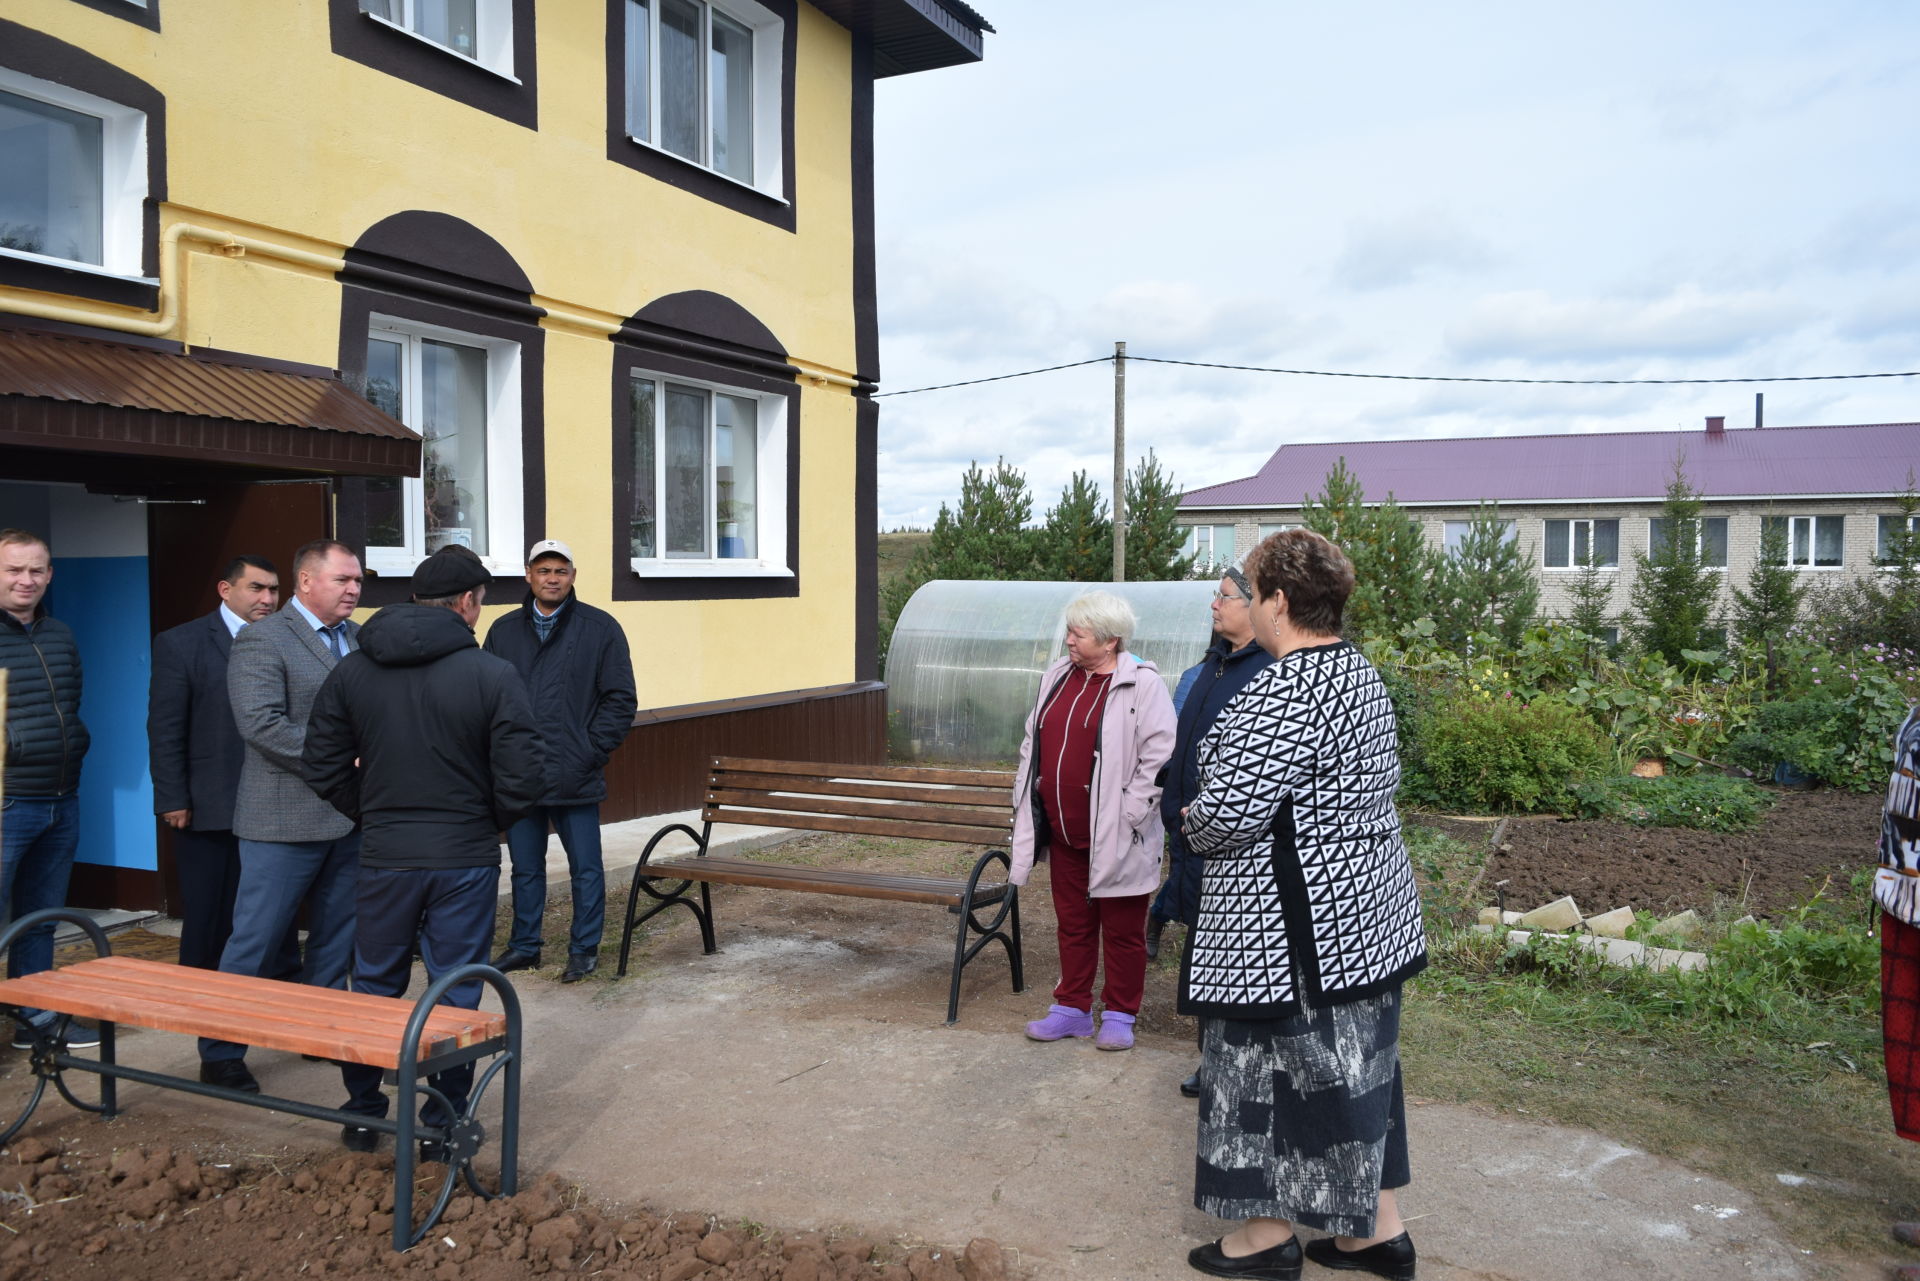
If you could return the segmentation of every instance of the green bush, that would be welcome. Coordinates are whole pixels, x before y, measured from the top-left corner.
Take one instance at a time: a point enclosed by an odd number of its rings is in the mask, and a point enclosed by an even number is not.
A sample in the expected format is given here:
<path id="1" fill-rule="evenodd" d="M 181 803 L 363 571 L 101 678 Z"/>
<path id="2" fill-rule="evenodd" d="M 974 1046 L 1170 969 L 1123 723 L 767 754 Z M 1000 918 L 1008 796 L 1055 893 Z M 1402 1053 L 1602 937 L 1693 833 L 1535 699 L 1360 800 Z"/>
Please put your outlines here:
<path id="1" fill-rule="evenodd" d="M 1494 811 L 1531 811 L 1572 805 L 1574 787 L 1611 771 L 1615 758 L 1608 740 L 1595 725 L 1577 710 L 1546 698 L 1527 703 L 1510 696 L 1488 696 L 1471 688 L 1434 699 L 1418 716 L 1406 776 L 1406 789 L 1414 799 L 1430 804 Z"/>
<path id="2" fill-rule="evenodd" d="M 1778 764 L 1788 764 L 1821 781 L 1833 783 L 1839 771 L 1841 752 L 1846 745 L 1847 715 L 1837 699 L 1821 691 L 1796 698 L 1779 700 L 1759 706 L 1745 730 L 1733 736 L 1725 751 L 1726 759 L 1766 778 Z"/>
<path id="3" fill-rule="evenodd" d="M 1692 828 L 1720 832 L 1746 831 L 1754 828 L 1773 797 L 1750 783 L 1716 774 L 1694 774 L 1653 778 L 1619 777 L 1593 780 L 1574 788 L 1581 817 L 1616 819 L 1645 826 Z"/>

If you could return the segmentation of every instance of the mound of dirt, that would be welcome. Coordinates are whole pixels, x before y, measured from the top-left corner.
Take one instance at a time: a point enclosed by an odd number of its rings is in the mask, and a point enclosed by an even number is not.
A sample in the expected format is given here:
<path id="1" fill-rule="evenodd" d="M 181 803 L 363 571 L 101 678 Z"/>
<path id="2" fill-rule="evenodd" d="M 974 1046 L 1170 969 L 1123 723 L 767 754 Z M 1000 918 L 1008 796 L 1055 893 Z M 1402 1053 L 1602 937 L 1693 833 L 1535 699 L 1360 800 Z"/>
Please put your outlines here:
<path id="1" fill-rule="evenodd" d="M 419 1246 L 401 1254 L 390 1249 L 393 1203 L 391 1158 L 355 1153 L 283 1168 L 269 1159 L 225 1163 L 205 1160 L 188 1149 L 150 1143 L 118 1148 L 30 1135 L 0 1153 L 0 1279 L 202 1276 L 218 1281 L 271 1277 L 356 1278 L 431 1276 L 437 1281 L 510 1281 L 550 1273 L 655 1281 L 1002 1281 L 1010 1275 L 998 1244 L 978 1238 L 960 1252 L 924 1246 L 902 1255 L 861 1236 L 763 1232 L 748 1225 L 726 1228 L 699 1214 L 619 1214 L 583 1201 L 576 1190 L 549 1174 L 508 1200 L 455 1196 L 440 1224 Z"/>
<path id="2" fill-rule="evenodd" d="M 1824 886 L 1830 897 L 1846 898 L 1852 875 L 1875 864 L 1882 798 L 1876 795 L 1822 789 L 1781 792 L 1754 832 L 1727 834 L 1675 828 L 1644 828 L 1611 821 L 1516 818 L 1489 857 L 1475 897 L 1487 905 L 1496 902 L 1498 882 L 1504 881 L 1508 908 L 1523 911 L 1570 894 L 1588 914 L 1625 906 L 1664 914 L 1686 908 L 1708 909 L 1716 898 L 1742 904 L 1742 910 L 1767 919 L 1804 903 Z"/>

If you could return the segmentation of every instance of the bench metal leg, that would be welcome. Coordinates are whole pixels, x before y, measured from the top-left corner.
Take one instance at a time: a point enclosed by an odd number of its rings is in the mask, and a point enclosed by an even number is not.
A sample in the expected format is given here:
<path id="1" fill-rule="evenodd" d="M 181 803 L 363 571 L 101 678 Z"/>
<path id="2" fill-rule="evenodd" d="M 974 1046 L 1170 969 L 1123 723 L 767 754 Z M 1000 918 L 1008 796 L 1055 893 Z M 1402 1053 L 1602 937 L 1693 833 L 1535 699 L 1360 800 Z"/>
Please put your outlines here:
<path id="1" fill-rule="evenodd" d="M 712 824 L 697 833 L 686 824 L 672 824 L 655 833 L 646 846 L 634 872 L 629 894 L 616 974 L 621 978 L 627 974 L 633 937 L 638 927 L 654 916 L 676 904 L 687 907 L 699 923 L 704 953 L 710 954 L 717 950 L 713 926 L 709 886 L 703 882 L 700 887 L 700 902 L 696 905 L 687 894 L 693 882 L 683 879 L 663 893 L 654 882 L 666 880 L 670 873 L 657 875 L 648 873 L 649 857 L 662 839 L 675 832 L 683 832 L 696 842 L 698 857 L 705 857 Z M 642 892 L 656 900 L 655 904 L 636 918 L 638 900 Z"/>
<path id="2" fill-rule="evenodd" d="M 997 861 L 1010 872 L 1010 858 L 1005 851 L 989 850 L 977 860 L 972 870 L 962 904 L 955 910 L 960 918 L 957 928 L 954 961 L 950 983 L 947 1025 L 957 1024 L 961 980 L 964 969 L 990 941 L 998 940 L 1007 951 L 1012 971 L 1013 991 L 1017 993 L 1024 989 L 1023 963 L 1018 916 L 1018 887 L 1007 883 L 996 916 L 984 924 L 977 919 L 974 898 L 982 874 L 990 864 Z M 972 933 L 981 936 L 969 945 Z"/>
<path id="3" fill-rule="evenodd" d="M 37 1081 L 24 1108 L 0 1135 L 0 1146 L 12 1139 L 34 1114 L 50 1082 L 70 1106 L 111 1119 L 118 1113 L 116 1079 L 107 1073 L 100 1076 L 100 1100 L 97 1104 L 84 1101 L 71 1092 L 63 1070 L 75 1066 L 88 1071 L 94 1064 L 66 1053 L 65 1035 L 72 1018 L 61 1013 L 45 1028 L 33 1026 L 13 1010 L 13 1023 L 31 1034 L 30 1067 Z M 97 957 L 111 956 L 111 943 L 92 918 L 76 910 L 62 907 L 39 910 L 10 923 L 0 934 L 0 955 L 5 955 L 17 938 L 50 923 L 65 922 L 79 926 L 91 941 Z M 98 1064 L 115 1064 L 114 1024 L 101 1023 Z M 0 1020 L 0 1030 L 5 1029 L 5 1020 Z"/>

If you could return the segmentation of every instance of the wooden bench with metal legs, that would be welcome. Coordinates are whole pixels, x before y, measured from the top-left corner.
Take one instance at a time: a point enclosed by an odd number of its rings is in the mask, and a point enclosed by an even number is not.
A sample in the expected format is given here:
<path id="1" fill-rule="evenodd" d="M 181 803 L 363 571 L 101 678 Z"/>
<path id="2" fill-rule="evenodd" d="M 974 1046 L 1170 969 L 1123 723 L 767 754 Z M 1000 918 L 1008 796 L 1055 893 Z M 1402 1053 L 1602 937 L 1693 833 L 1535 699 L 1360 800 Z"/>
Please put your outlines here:
<path id="1" fill-rule="evenodd" d="M 958 917 L 946 1022 L 957 1023 L 962 971 L 990 941 L 998 940 L 1009 955 L 1013 992 L 1024 990 L 1017 887 L 1008 883 L 1012 772 L 841 764 L 717 757 L 713 762 L 700 831 L 679 823 L 659 830 L 645 847 L 628 898 L 617 973 L 626 975 L 634 932 L 641 923 L 677 904 L 688 908 L 699 923 L 705 953 L 716 951 L 710 888 L 714 884 L 748 886 L 942 906 Z M 966 878 L 920 876 L 804 866 L 708 853 L 715 823 L 778 827 L 993 846 L 981 854 Z M 651 856 L 663 840 L 677 831 L 696 842 L 695 856 L 654 863 Z M 982 879 L 995 862 L 1004 870 L 997 882 Z M 657 901 L 636 917 L 642 893 Z M 998 912 L 985 922 L 976 914 L 994 906 Z"/>
<path id="2" fill-rule="evenodd" d="M 113 955 L 107 938 L 86 915 L 67 909 L 48 909 L 15 921 L 0 936 L 0 955 L 20 934 L 56 919 L 81 925 L 95 947 L 95 958 L 22 978 L 0 981 L 0 1000 L 33 1035 L 30 1064 L 36 1082 L 24 1108 L 0 1133 L 2 1145 L 26 1124 L 51 1084 L 74 1107 L 110 1118 L 119 1112 L 117 1083 L 124 1080 L 395 1135 L 393 1247 L 403 1251 L 423 1238 L 444 1211 L 461 1179 L 483 1199 L 516 1192 L 522 1029 L 517 995 L 502 974 L 486 965 L 465 965 L 438 978 L 414 1001 L 215 972 Z M 394 1117 L 379 1118 L 126 1066 L 115 1057 L 116 1024 L 201 1036 L 387 1069 L 398 1090 Z M 415 1112 L 422 1097 L 436 1097 L 448 1115 L 455 1113 L 426 1077 L 491 1055 L 492 1061 L 477 1075 L 465 1111 L 443 1126 L 418 1123 Z M 441 1143 L 448 1169 L 436 1200 L 417 1230 L 411 1221 L 417 1140 Z M 497 1077 L 502 1089 L 498 1187 L 483 1188 L 471 1164 L 488 1137 L 477 1117 L 478 1105 Z M 476 979 L 493 988 L 503 1007 L 498 1013 L 438 1004 L 449 988 Z M 64 1035 L 72 1016 L 100 1021 L 99 1059 L 69 1054 Z M 75 1071 L 100 1075 L 99 1102 L 84 1101 L 72 1092 L 64 1074 Z M 25 1023 L 16 1012 L 21 1008 L 51 1011 L 58 1016 L 44 1028 Z"/>

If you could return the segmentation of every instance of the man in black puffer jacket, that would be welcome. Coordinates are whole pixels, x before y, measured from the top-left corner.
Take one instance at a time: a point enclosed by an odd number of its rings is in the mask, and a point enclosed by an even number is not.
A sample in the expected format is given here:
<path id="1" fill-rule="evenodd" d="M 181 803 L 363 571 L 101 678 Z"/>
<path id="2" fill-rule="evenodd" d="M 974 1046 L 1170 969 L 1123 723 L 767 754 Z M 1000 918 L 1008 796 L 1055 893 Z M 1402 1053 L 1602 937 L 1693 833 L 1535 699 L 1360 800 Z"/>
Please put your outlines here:
<path id="1" fill-rule="evenodd" d="M 82 762 L 91 741 L 79 715 L 82 690 L 81 660 L 73 631 L 46 613 L 43 599 L 53 574 L 49 544 L 37 535 L 18 529 L 0 529 L 0 667 L 7 671 L 4 788 L 6 811 L 0 834 L 0 898 L 15 919 L 45 908 L 64 906 L 78 841 L 79 811 L 77 792 Z M 8 976 L 19 977 L 51 969 L 54 927 L 50 924 L 13 943 L 8 960 Z M 69 1046 L 98 1044 L 97 1039 L 74 1024 L 66 1035 Z M 53 1024 L 53 1014 L 23 1009 L 20 1014 L 39 1028 Z M 15 1048 L 24 1048 L 32 1039 L 24 1027 L 13 1036 Z"/>
<path id="2" fill-rule="evenodd" d="M 506 834 L 512 864 L 513 928 L 506 947 L 493 962 L 503 972 L 540 966 L 549 826 L 558 833 L 568 859 L 573 895 L 572 924 L 562 982 L 576 982 L 596 968 L 604 921 L 604 888 L 599 805 L 606 795 L 604 765 L 630 729 L 637 701 L 628 644 L 619 623 L 607 613 L 575 599 L 575 570 L 569 548 L 556 540 L 542 540 L 529 551 L 527 577 L 531 589 L 521 610 L 496 620 L 485 639 L 486 650 L 510 661 L 524 678 L 548 749 L 549 790 L 536 809 Z"/>
<path id="3" fill-rule="evenodd" d="M 303 750 L 303 776 L 315 792 L 363 827 L 352 974 L 356 991 L 396 997 L 405 991 L 416 945 L 430 980 L 461 966 L 485 961 L 493 927 L 500 862 L 498 834 L 530 810 L 545 790 L 542 743 L 520 677 L 508 663 L 480 651 L 473 634 L 490 573 L 473 553 L 456 545 L 430 556 L 413 574 L 414 603 L 383 608 L 359 630 L 359 649 L 338 663 L 315 698 Z M 383 1117 L 388 1109 L 380 1068 L 342 1064 L 348 1111 Z M 474 1072 L 471 1062 L 431 1078 L 457 1114 L 464 1109 Z M 448 991 L 446 1003 L 470 1009 L 478 1005 L 481 983 L 470 980 Z M 348 1125 L 342 1141 L 357 1151 L 376 1147 L 377 1131 Z M 430 1095 L 420 1120 L 436 1126 L 449 1120 Z M 423 1142 L 422 1160 L 443 1159 L 444 1150 Z"/>

